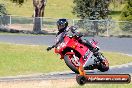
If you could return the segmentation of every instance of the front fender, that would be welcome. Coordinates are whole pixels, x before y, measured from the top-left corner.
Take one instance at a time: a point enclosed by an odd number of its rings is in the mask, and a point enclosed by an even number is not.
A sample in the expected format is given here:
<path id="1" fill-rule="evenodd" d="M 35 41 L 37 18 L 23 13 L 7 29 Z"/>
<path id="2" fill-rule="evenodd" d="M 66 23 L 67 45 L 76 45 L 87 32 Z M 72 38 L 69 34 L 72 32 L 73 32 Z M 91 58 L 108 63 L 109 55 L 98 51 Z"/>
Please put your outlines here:
<path id="1" fill-rule="evenodd" d="M 75 53 L 73 52 L 68 52 L 64 55 L 75 55 Z"/>

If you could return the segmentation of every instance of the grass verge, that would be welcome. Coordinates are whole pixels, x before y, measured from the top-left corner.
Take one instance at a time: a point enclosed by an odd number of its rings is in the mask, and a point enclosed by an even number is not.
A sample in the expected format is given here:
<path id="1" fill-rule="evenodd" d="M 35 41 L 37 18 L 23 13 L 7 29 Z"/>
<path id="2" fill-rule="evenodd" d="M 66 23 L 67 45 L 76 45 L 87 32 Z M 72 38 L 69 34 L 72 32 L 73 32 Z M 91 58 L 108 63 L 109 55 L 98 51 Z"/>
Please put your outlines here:
<path id="1" fill-rule="evenodd" d="M 0 43 L 0 76 L 15 75 L 26 74 L 37 73 L 41 73 L 39 72 L 45 73 L 55 71 L 60 71 L 67 70 L 68 68 L 64 63 L 63 61 L 59 60 L 59 56 L 56 55 L 52 52 L 54 51 L 48 52 L 47 53 L 46 48 L 45 46 L 41 46 L 25 45 L 20 45 L 8 44 Z"/>
<path id="2" fill-rule="evenodd" d="M 119 65 L 127 63 L 132 62 L 132 57 L 130 56 L 124 55 L 119 53 L 111 52 L 104 52 L 104 56 L 108 59 L 110 66 Z"/>
<path id="3" fill-rule="evenodd" d="M 71 88 L 131 88 L 132 84 L 132 83 L 128 84 L 87 84 L 83 86 L 79 86 L 73 87 Z"/>
<path id="4" fill-rule="evenodd" d="M 46 73 L 56 71 L 60 71 L 69 70 L 69 68 L 65 65 L 64 61 L 59 59 L 59 55 L 54 54 L 54 52 L 53 51 L 47 52 L 46 50 L 46 46 L 42 46 L 26 45 L 18 45 L 12 44 L 0 43 L 0 76 L 20 75 L 24 74 L 41 73 Z M 123 55 L 116 53 L 108 52 L 104 52 L 104 54 L 108 59 L 111 67 L 113 65 L 124 64 L 130 62 L 132 62 L 132 57 L 126 56 L 127 55 Z"/>
<path id="5" fill-rule="evenodd" d="M 72 7 L 74 6 L 73 1 L 74 0 L 66 0 L 68 1 L 62 0 L 47 0 L 47 4 L 45 8 L 45 17 L 60 18 L 77 18 L 76 16 L 72 14 Z M 26 0 L 23 4 L 22 6 L 16 5 L 18 4 L 13 3 L 9 0 L 0 0 L 0 3 L 5 4 L 7 10 L 9 14 L 14 15 L 23 16 L 27 16 L 32 17 L 32 16 L 34 12 L 34 8 L 32 2 L 32 0 Z"/>

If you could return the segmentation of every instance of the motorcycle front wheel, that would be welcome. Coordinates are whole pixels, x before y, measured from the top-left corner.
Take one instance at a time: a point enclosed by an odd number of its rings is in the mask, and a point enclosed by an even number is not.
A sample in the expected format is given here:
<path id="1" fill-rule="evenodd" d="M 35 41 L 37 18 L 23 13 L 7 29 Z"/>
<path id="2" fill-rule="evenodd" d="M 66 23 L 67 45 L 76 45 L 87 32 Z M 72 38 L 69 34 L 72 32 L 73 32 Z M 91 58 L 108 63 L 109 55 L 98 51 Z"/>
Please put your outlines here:
<path id="1" fill-rule="evenodd" d="M 71 61 L 71 58 L 73 58 L 72 55 L 65 55 L 64 58 L 64 60 L 67 66 L 74 72 L 78 74 L 79 74 L 79 72 L 76 66 L 72 64 L 74 63 Z M 76 55 L 76 57 L 77 57 L 77 56 Z"/>

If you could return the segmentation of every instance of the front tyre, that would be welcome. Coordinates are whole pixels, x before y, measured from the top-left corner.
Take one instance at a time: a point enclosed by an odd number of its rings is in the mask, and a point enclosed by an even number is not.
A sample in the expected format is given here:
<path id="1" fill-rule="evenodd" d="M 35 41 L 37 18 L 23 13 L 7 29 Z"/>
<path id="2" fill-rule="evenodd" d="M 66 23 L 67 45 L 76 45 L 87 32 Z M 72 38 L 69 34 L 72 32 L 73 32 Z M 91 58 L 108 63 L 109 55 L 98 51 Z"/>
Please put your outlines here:
<path id="1" fill-rule="evenodd" d="M 74 72 L 78 74 L 79 74 L 79 72 L 77 68 L 77 67 L 74 66 L 72 60 L 71 62 L 72 55 L 65 55 L 64 58 L 64 60 L 67 66 Z"/>
<path id="2" fill-rule="evenodd" d="M 80 85 L 84 85 L 85 84 L 87 80 L 84 76 L 78 75 L 77 74 L 76 79 L 77 83 Z"/>

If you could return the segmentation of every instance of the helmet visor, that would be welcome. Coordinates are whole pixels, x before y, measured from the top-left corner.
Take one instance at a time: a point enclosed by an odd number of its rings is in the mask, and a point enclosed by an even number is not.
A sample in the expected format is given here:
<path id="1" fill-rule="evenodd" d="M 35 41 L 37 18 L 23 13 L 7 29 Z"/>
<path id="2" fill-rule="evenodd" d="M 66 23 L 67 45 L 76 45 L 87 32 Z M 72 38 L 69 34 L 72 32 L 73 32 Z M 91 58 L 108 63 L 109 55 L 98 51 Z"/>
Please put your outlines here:
<path id="1" fill-rule="evenodd" d="M 64 25 L 57 25 L 59 31 L 60 30 L 62 29 L 66 26 Z"/>

